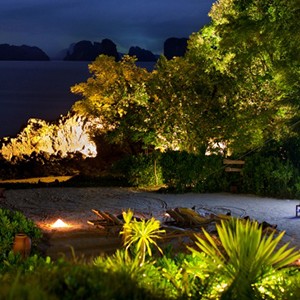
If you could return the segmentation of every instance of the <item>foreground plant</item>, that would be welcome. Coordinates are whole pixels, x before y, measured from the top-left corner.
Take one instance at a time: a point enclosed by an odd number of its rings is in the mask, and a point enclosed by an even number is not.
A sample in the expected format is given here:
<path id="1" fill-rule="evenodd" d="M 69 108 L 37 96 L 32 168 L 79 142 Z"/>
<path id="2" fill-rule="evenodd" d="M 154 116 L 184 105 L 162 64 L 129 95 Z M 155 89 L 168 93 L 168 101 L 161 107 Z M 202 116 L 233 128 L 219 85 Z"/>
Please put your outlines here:
<path id="1" fill-rule="evenodd" d="M 14 237 L 17 233 L 25 233 L 31 238 L 34 248 L 37 244 L 37 242 L 42 236 L 41 230 L 37 227 L 33 221 L 25 217 L 21 212 L 17 211 L 13 211 L 6 209 L 0 209 L 0 270 L 1 268 L 1 262 L 7 258 L 12 248 Z"/>
<path id="2" fill-rule="evenodd" d="M 161 234 L 165 233 L 165 230 L 160 229 L 160 222 L 152 217 L 150 220 L 142 220 L 138 221 L 133 217 L 133 213 L 130 209 L 128 212 L 123 212 L 123 216 L 125 223 L 123 226 L 123 230 L 119 233 L 124 236 L 124 244 L 127 256 L 132 245 L 134 248 L 134 254 L 138 256 L 140 265 L 143 265 L 145 261 L 146 255 L 152 256 L 152 251 L 151 247 L 153 246 L 157 248 L 162 255 L 163 253 L 161 249 L 155 240 L 161 238 Z"/>
<path id="3" fill-rule="evenodd" d="M 118 249 L 113 255 L 106 257 L 100 256 L 94 259 L 94 265 L 97 267 L 109 277 L 113 283 L 110 288 L 118 291 L 113 299 L 141 299 L 145 300 L 147 299 L 151 300 L 158 299 L 176 299 L 174 290 L 162 275 L 160 269 L 155 265 L 156 261 L 152 260 L 147 260 L 141 266 L 139 256 L 129 256 L 126 250 L 122 249 Z"/>
<path id="4" fill-rule="evenodd" d="M 300 253 L 293 248 L 288 248 L 288 243 L 279 248 L 279 244 L 285 232 L 281 232 L 275 239 L 274 232 L 268 236 L 263 234 L 261 226 L 256 222 L 246 221 L 237 219 L 233 219 L 228 221 L 222 221 L 220 225 L 217 225 L 217 231 L 222 247 L 218 247 L 214 239 L 207 231 L 203 229 L 205 239 L 196 235 L 196 244 L 207 256 L 211 265 L 211 274 L 217 272 L 223 276 L 226 283 L 223 287 L 224 289 L 221 299 L 254 299 L 259 293 L 258 287 L 255 284 L 259 283 L 273 271 L 286 267 L 300 258 Z M 189 248 L 195 256 L 200 254 L 198 250 Z"/>

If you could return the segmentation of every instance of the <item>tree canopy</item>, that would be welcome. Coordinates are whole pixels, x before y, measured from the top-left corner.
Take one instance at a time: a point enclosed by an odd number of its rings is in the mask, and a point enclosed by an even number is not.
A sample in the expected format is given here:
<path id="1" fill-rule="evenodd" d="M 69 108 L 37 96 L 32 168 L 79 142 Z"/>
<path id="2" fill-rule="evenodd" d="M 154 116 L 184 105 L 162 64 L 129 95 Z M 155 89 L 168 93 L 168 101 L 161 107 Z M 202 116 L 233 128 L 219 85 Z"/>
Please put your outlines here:
<path id="1" fill-rule="evenodd" d="M 112 141 L 126 145 L 138 140 L 139 134 L 139 130 L 145 130 L 139 126 L 144 122 L 144 113 L 143 111 L 147 109 L 148 97 L 146 89 L 146 83 L 149 77 L 147 70 L 136 66 L 134 57 L 124 56 L 122 60 L 117 63 L 113 57 L 101 55 L 89 65 L 89 70 L 92 75 L 86 82 L 75 85 L 70 89 L 73 93 L 81 95 L 83 99 L 75 103 L 73 110 L 82 114 L 88 114 L 99 117 L 103 123 L 106 134 L 110 133 Z"/>
<path id="2" fill-rule="evenodd" d="M 210 13 L 211 23 L 190 36 L 186 55 L 168 60 L 162 55 L 154 71 L 150 73 L 136 66 L 134 57 L 125 56 L 119 63 L 110 58 L 101 55 L 90 66 L 92 77 L 86 82 L 73 87 L 72 91 L 83 96 L 82 100 L 75 104 L 75 109 L 101 116 L 117 141 L 142 142 L 145 147 L 153 147 L 161 149 L 176 149 L 194 152 L 204 151 L 210 143 L 225 143 L 230 150 L 238 154 L 261 145 L 269 138 L 281 138 L 291 131 L 290 125 L 299 119 L 300 89 L 300 51 L 298 18 L 300 5 L 298 0 L 219 0 L 212 7 Z"/>
<path id="3" fill-rule="evenodd" d="M 187 59 L 196 66 L 200 66 L 200 72 L 207 74 L 206 78 L 215 89 L 213 103 L 218 106 L 218 110 L 224 110 L 228 112 L 223 120 L 218 119 L 221 137 L 225 141 L 236 151 L 244 151 L 261 144 L 270 137 L 277 138 L 287 133 L 290 120 L 297 116 L 297 111 L 299 103 L 299 54 L 299 43 L 295 43 L 295 37 L 300 35 L 296 25 L 296 16 L 299 11 L 299 4 L 294 1 L 242 1 L 224 0 L 214 3 L 210 13 L 213 22 L 198 33 L 191 35 Z"/>

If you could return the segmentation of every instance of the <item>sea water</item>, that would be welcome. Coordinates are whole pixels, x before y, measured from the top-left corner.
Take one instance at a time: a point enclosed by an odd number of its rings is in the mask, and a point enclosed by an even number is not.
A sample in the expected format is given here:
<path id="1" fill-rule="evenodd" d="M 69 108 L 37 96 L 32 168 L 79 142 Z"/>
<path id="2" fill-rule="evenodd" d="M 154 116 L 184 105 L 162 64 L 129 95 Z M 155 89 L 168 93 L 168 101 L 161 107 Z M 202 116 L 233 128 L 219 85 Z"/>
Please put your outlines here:
<path id="1" fill-rule="evenodd" d="M 75 95 L 70 92 L 70 87 L 77 83 L 84 82 L 90 75 L 88 69 L 89 62 L 44 61 L 0 61 L 0 138 L 6 136 L 14 136 L 25 126 L 29 118 L 38 118 L 50 121 L 57 119 L 61 115 L 66 114 L 75 102 L 80 99 L 80 95 Z"/>
<path id="2" fill-rule="evenodd" d="M 76 101 L 80 99 L 80 95 L 75 95 L 70 92 L 70 87 L 78 83 L 85 82 L 91 75 L 88 70 L 88 66 L 91 62 L 57 61 L 0 61 L 0 138 L 7 136 L 15 136 L 27 123 L 30 118 L 39 118 L 48 121 L 56 120 L 61 115 L 65 115 Z M 138 62 L 138 66 L 146 68 L 150 71 L 154 68 L 154 62 Z"/>

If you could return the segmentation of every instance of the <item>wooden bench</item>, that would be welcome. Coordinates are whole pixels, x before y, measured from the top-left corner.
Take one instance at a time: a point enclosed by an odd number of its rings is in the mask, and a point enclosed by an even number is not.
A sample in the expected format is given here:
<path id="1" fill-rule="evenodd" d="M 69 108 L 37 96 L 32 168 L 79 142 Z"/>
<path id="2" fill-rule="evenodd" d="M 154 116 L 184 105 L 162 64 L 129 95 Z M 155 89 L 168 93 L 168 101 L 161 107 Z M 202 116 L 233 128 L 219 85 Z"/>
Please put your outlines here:
<path id="1" fill-rule="evenodd" d="M 224 159 L 223 158 L 223 163 L 225 167 L 225 172 L 235 173 L 239 173 L 242 177 L 243 173 L 243 166 L 245 165 L 245 161 L 243 160 Z M 230 192 L 233 193 L 237 193 L 238 191 L 238 185 L 236 184 L 231 184 L 230 187 Z"/>
<path id="2" fill-rule="evenodd" d="M 242 167 L 245 163 L 245 161 L 243 160 L 237 160 L 225 159 L 224 158 L 223 163 L 226 167 L 225 168 L 225 172 L 242 172 Z M 229 165 L 234 165 L 234 167 L 233 167 Z M 238 166 L 238 167 L 235 166 L 239 165 Z"/>

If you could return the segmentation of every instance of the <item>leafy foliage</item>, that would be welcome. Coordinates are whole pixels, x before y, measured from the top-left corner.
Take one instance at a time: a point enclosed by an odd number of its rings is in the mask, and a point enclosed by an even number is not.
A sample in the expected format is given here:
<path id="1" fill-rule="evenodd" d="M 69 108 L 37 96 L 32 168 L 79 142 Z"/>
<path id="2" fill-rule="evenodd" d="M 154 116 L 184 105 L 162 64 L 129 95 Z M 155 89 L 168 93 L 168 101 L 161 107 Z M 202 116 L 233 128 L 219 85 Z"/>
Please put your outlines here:
<path id="1" fill-rule="evenodd" d="M 293 130 L 289 125 L 299 119 L 298 108 L 300 103 L 299 92 L 300 85 L 299 78 L 300 63 L 299 54 L 299 45 L 296 41 L 300 34 L 298 25 L 299 4 L 297 0 L 254 1 L 232 0 L 222 0 L 216 2 L 212 7 L 210 14 L 212 22 L 190 37 L 187 54 L 183 57 L 175 57 L 171 61 L 161 56 L 153 72 L 149 73 L 135 65 L 135 58 L 125 56 L 119 63 L 106 56 L 100 56 L 89 66 L 92 77 L 85 82 L 72 87 L 72 92 L 80 95 L 84 98 L 75 104 L 74 109 L 99 116 L 104 124 L 106 132 L 110 132 L 110 140 L 129 148 L 138 145 L 138 152 L 142 149 L 176 150 L 202 154 L 210 143 L 225 143 L 227 150 L 238 154 L 262 145 L 267 138 L 281 139 Z"/>
<path id="2" fill-rule="evenodd" d="M 287 245 L 280 248 L 278 244 L 283 233 L 276 238 L 272 235 L 268 237 L 262 235 L 260 227 L 255 223 L 239 221 L 224 222 L 217 228 L 223 248 L 218 248 L 211 237 L 206 232 L 206 240 L 196 238 L 196 244 L 201 250 L 193 249 L 191 254 L 180 253 L 173 257 L 162 256 L 155 259 L 150 255 L 141 265 L 141 255 L 146 248 L 138 246 L 145 236 L 152 236 L 148 243 L 156 247 L 151 241 L 157 231 L 153 226 L 153 219 L 148 225 L 150 231 L 134 231 L 135 224 L 132 220 L 132 214 L 128 211 L 125 215 L 127 222 L 126 228 L 128 235 L 127 242 L 131 241 L 136 250 L 129 254 L 127 249 L 117 250 L 115 254 L 110 256 L 100 256 L 90 261 L 80 260 L 67 261 L 63 258 L 53 262 L 48 258 L 43 258 L 36 255 L 30 257 L 26 260 L 17 261 L 15 256 L 9 255 L 4 268 L 0 271 L 0 299 L 43 299 L 47 300 L 64 299 L 154 299 L 290 299 L 297 299 L 299 291 L 300 273 L 298 268 L 292 267 L 284 267 L 299 257 L 299 252 L 293 252 L 293 249 L 287 249 Z M 147 222 L 140 223 L 140 228 L 145 228 Z"/>
<path id="3" fill-rule="evenodd" d="M 144 264 L 147 253 L 151 258 L 152 254 L 151 246 L 155 246 L 162 254 L 162 251 L 155 240 L 161 238 L 160 234 L 165 233 L 166 230 L 160 229 L 160 222 L 152 218 L 146 221 L 143 219 L 138 221 L 133 217 L 133 213 L 130 209 L 128 212 L 123 212 L 123 216 L 125 223 L 121 232 L 124 238 L 124 244 L 127 254 L 132 245 L 134 248 L 133 253 L 138 257 L 140 266 Z"/>
<path id="4" fill-rule="evenodd" d="M 226 179 L 223 174 L 222 161 L 222 157 L 216 155 L 206 156 L 203 154 L 194 154 L 185 152 L 173 151 L 169 151 L 162 154 L 160 162 L 164 183 L 168 185 L 169 189 L 179 192 L 191 191 L 196 192 L 214 192 L 224 190 L 227 184 Z"/>
<path id="5" fill-rule="evenodd" d="M 155 186 L 163 184 L 162 169 L 160 163 L 160 154 L 156 152 L 151 153 L 153 154 L 140 154 L 132 156 L 128 156 L 115 163 L 112 169 L 114 172 L 121 173 L 128 181 L 132 186 L 136 186 L 140 187 L 147 186 Z"/>
<path id="6" fill-rule="evenodd" d="M 258 153 L 247 158 L 243 173 L 243 191 L 265 196 L 270 196 L 282 198 L 282 197 L 293 198 L 299 194 L 298 187 L 300 179 L 299 176 L 299 170 L 294 167 L 290 160 L 284 160 L 275 156 L 267 156 Z"/>
<path id="7" fill-rule="evenodd" d="M 142 154 L 135 156 L 130 156 L 116 163 L 112 171 L 120 173 L 134 186 L 150 186 L 167 185 L 168 190 L 176 192 L 184 192 L 188 191 L 201 192 L 213 192 L 225 190 L 229 182 L 224 175 L 222 163 L 222 157 L 219 155 L 213 155 L 207 156 L 203 154 L 199 154 L 189 153 L 185 151 L 168 151 L 161 153 L 155 151 L 150 154 Z"/>
<path id="8" fill-rule="evenodd" d="M 257 1 L 239 1 L 225 0 L 214 3 L 210 13 L 212 23 L 199 32 L 191 36 L 187 58 L 188 62 L 195 64 L 199 71 L 205 71 L 208 82 L 215 90 L 212 101 L 216 107 L 217 112 L 223 111 L 223 116 L 216 119 L 219 131 L 219 135 L 212 134 L 211 138 L 219 138 L 228 144 L 231 150 L 240 153 L 262 144 L 267 139 L 271 137 L 278 138 L 285 135 L 290 129 L 287 121 L 295 117 L 295 105 L 299 105 L 294 94 L 299 88 L 299 83 L 284 81 L 282 77 L 290 77 L 292 72 L 298 79 L 299 65 L 299 59 L 291 55 L 295 49 L 294 37 L 288 32 L 293 23 L 298 9 L 295 1 L 269 1 L 265 2 Z M 214 110 L 210 107 L 209 112 L 214 114 Z M 280 31 L 283 27 L 284 34 Z M 300 34 L 298 29 L 296 35 Z"/>
<path id="9" fill-rule="evenodd" d="M 135 65 L 136 58 L 125 55 L 120 62 L 116 62 L 113 58 L 101 54 L 93 63 L 89 65 L 89 69 L 92 75 L 86 82 L 75 85 L 70 89 L 73 93 L 81 95 L 83 99 L 75 103 L 73 109 L 78 112 L 90 114 L 100 117 L 106 133 L 111 132 L 111 141 L 128 146 L 128 142 L 132 143 L 139 139 L 139 131 L 144 129 L 141 125 L 144 121 L 144 111 L 147 106 L 148 98 L 146 89 L 146 85 L 149 75 L 146 69 L 140 68 Z"/>
<path id="10" fill-rule="evenodd" d="M 214 294 L 213 289 L 213 285 L 214 279 L 208 277 L 209 271 L 209 265 L 205 256 L 204 253 L 200 254 L 200 252 L 198 256 L 186 255 L 179 255 L 174 258 L 164 257 L 158 261 L 158 265 L 161 269 L 162 276 L 166 278 L 171 286 L 175 289 L 173 293 L 176 291 L 176 296 L 180 298 L 187 299 L 200 299 L 204 298 L 208 295 Z"/>
<path id="11" fill-rule="evenodd" d="M 9 253 L 12 249 L 14 238 L 17 233 L 25 233 L 31 238 L 33 246 L 36 246 L 38 241 L 42 236 L 40 229 L 37 228 L 34 222 L 26 218 L 21 212 L 15 211 L 11 211 L 7 209 L 0 209 L 0 262 L 2 262 L 8 257 Z"/>
<path id="12" fill-rule="evenodd" d="M 210 259 L 211 272 L 219 272 L 224 275 L 229 285 L 221 299 L 255 299 L 256 291 L 253 285 L 260 282 L 274 270 L 277 270 L 294 262 L 300 258 L 300 253 L 293 248 L 288 249 L 288 244 L 279 247 L 279 243 L 285 232 L 281 232 L 275 239 L 273 231 L 269 236 L 263 235 L 262 230 L 258 223 L 247 220 L 233 219 L 229 221 L 222 221 L 221 225 L 217 225 L 217 229 L 222 248 L 220 249 L 212 237 L 203 229 L 206 240 L 196 235 L 197 240 L 196 244 Z M 198 251 L 190 248 L 194 255 L 199 255 Z"/>

